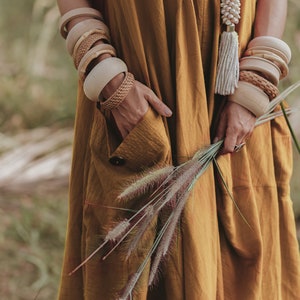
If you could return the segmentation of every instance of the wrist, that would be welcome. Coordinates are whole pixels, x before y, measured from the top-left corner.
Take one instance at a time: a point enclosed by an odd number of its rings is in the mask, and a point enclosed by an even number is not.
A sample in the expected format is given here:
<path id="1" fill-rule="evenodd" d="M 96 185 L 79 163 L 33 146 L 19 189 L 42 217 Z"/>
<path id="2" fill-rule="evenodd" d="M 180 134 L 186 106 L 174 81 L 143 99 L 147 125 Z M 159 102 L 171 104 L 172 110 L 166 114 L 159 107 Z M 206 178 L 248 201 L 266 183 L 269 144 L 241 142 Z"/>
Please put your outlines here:
<path id="1" fill-rule="evenodd" d="M 111 80 L 109 82 L 104 88 L 101 93 L 104 98 L 107 99 L 117 90 L 122 83 L 124 79 L 125 75 L 124 73 L 121 73 L 117 75 Z"/>

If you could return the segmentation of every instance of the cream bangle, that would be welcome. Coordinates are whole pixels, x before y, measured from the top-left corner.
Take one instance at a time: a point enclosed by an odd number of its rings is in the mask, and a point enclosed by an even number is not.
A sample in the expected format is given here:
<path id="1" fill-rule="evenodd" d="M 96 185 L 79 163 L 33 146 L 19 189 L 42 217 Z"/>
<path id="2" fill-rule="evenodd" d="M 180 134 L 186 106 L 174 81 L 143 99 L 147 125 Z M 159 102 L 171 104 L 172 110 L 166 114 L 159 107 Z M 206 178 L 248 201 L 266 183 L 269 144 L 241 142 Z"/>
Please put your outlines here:
<path id="1" fill-rule="evenodd" d="M 72 56 L 74 48 L 76 44 L 80 39 L 81 41 L 89 35 L 91 31 L 96 30 L 101 30 L 108 40 L 110 40 L 108 27 L 102 22 L 94 19 L 88 19 L 76 24 L 70 31 L 67 37 L 66 42 L 67 49 L 69 54 Z"/>
<path id="2" fill-rule="evenodd" d="M 240 59 L 240 69 L 241 71 L 245 70 L 246 71 L 254 71 L 259 72 L 264 75 L 267 79 L 277 86 L 278 85 L 281 72 L 277 65 L 265 59 L 258 57 L 252 56 L 248 56 L 250 57 L 244 57 Z"/>
<path id="3" fill-rule="evenodd" d="M 244 107 L 250 111 L 257 117 L 259 117 L 265 113 L 268 107 L 269 103 L 269 99 L 267 95 L 259 88 L 249 83 L 243 81 L 239 81 L 238 86 L 235 91 L 234 94 L 228 96 L 228 101 L 236 103 Z"/>
<path id="4" fill-rule="evenodd" d="M 121 104 L 128 94 L 131 89 L 133 85 L 135 80 L 133 75 L 131 73 L 127 72 L 126 73 L 125 78 L 117 90 L 106 100 L 102 102 L 100 102 L 100 105 L 103 110 L 111 110 L 116 108 Z"/>
<path id="5" fill-rule="evenodd" d="M 97 58 L 103 54 L 109 54 L 114 57 L 116 56 L 116 53 L 115 48 L 108 44 L 100 44 L 93 47 L 83 56 L 78 66 L 78 73 L 80 78 L 83 79 L 85 79 L 84 78 L 86 71 L 87 68 L 92 61 Z"/>
<path id="6" fill-rule="evenodd" d="M 291 59 L 291 50 L 289 46 L 283 41 L 277 38 L 270 36 L 259 36 L 250 41 L 248 45 L 248 48 L 259 46 L 274 48 L 278 50 L 283 53 L 287 60 L 286 59 L 286 63 L 289 63 Z"/>
<path id="7" fill-rule="evenodd" d="M 79 8 L 73 9 L 64 14 L 60 19 L 59 25 L 60 31 L 61 34 L 63 38 L 67 38 L 68 32 L 65 28 L 70 21 L 78 17 L 87 17 L 97 19 L 103 21 L 103 17 L 101 13 L 97 10 L 89 7 L 81 7 L 83 8 Z"/>
<path id="8" fill-rule="evenodd" d="M 288 64 L 288 58 L 280 51 L 274 48 L 261 46 L 256 46 L 254 47 L 249 48 L 244 52 L 244 56 L 250 56 L 254 55 L 254 56 L 258 53 L 271 53 L 275 55 L 276 55 L 282 59 Z"/>
<path id="9" fill-rule="evenodd" d="M 128 71 L 125 63 L 119 58 L 112 57 L 103 60 L 95 66 L 87 76 L 84 82 L 83 87 L 85 94 L 90 100 L 95 101 L 99 101 L 99 97 L 101 93 L 104 88 L 109 82 L 111 80 L 116 76 L 121 73 L 125 73 Z"/>
<path id="10" fill-rule="evenodd" d="M 289 71 L 288 65 L 286 63 L 283 59 L 278 56 L 274 54 L 266 53 L 258 53 L 254 55 L 253 56 L 262 58 L 267 60 L 273 63 L 279 67 L 281 73 L 280 78 L 281 79 L 285 78 L 287 75 Z"/>

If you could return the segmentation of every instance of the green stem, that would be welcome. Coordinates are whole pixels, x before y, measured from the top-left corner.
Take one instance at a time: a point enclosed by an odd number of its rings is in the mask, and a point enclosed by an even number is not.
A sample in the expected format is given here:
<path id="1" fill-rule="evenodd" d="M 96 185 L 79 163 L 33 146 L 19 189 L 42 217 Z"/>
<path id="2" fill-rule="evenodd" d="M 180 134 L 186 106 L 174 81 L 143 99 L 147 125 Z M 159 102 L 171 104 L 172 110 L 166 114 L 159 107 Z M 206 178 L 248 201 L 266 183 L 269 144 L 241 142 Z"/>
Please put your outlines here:
<path id="1" fill-rule="evenodd" d="M 289 128 L 291 134 L 297 150 L 300 155 L 300 146 L 296 136 L 292 127 L 289 120 L 284 107 L 283 103 L 280 103 L 281 108 L 283 113 L 283 115 Z"/>

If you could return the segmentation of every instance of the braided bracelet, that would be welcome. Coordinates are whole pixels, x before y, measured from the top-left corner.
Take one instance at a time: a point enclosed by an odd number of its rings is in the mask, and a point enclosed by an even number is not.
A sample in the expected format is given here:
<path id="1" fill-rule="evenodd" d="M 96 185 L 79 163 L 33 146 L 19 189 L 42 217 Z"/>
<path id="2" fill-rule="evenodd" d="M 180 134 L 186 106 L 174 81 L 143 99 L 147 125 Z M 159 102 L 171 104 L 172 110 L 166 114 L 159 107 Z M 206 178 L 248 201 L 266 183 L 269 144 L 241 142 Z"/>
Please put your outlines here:
<path id="1" fill-rule="evenodd" d="M 271 100 L 275 98 L 279 93 L 279 92 L 278 88 L 266 79 L 263 77 L 253 72 L 249 71 L 241 71 L 239 75 L 239 80 L 242 81 L 250 83 L 254 85 L 263 90 L 266 95 L 268 95 L 269 99 Z"/>
<path id="2" fill-rule="evenodd" d="M 80 63 L 80 62 L 86 53 L 92 48 L 95 43 L 105 38 L 102 32 L 97 30 L 93 30 L 95 31 L 93 32 L 84 39 L 78 46 L 78 47 L 75 46 L 73 53 L 73 60 L 76 68 L 77 70 Z"/>
<path id="3" fill-rule="evenodd" d="M 121 104 L 128 94 L 133 85 L 135 81 L 133 74 L 126 72 L 125 77 L 123 81 L 117 90 L 106 100 L 102 102 L 100 102 L 100 107 L 104 110 L 111 110 L 116 108 Z"/>
<path id="4" fill-rule="evenodd" d="M 83 8 L 79 8 L 73 9 L 61 16 L 59 24 L 60 32 L 63 38 L 67 38 L 68 32 L 65 27 L 66 27 L 69 22 L 74 19 L 80 17 L 87 17 L 97 19 L 103 21 L 103 17 L 101 13 L 97 10 L 89 7 L 81 7 Z"/>
<path id="5" fill-rule="evenodd" d="M 84 79 L 85 74 L 88 67 L 93 60 L 97 58 L 103 54 L 109 54 L 114 57 L 116 56 L 116 53 L 115 48 L 108 44 L 100 44 L 93 47 L 83 56 L 78 66 L 78 73 L 80 78 L 83 79 Z"/>

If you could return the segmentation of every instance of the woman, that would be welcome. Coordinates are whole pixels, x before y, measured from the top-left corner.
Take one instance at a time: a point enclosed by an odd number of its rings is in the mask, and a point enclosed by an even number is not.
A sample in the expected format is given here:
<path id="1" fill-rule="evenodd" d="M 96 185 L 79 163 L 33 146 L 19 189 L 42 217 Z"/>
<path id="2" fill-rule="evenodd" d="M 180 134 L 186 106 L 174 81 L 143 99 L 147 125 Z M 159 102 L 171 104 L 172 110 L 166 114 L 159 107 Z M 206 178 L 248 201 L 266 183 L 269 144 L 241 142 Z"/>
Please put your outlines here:
<path id="1" fill-rule="evenodd" d="M 290 136 L 284 120 L 280 118 L 253 130 L 256 117 L 262 114 L 261 104 L 274 97 L 279 79 L 285 76 L 290 58 L 287 46 L 280 41 L 284 28 L 287 0 L 241 0 L 240 21 L 238 1 L 222 1 L 222 11 L 220 1 L 181 0 L 121 1 L 58 0 L 58 4 L 62 15 L 61 31 L 80 74 L 72 172 L 70 187 L 70 210 L 63 271 L 59 299 L 118 299 L 131 277 L 137 270 L 151 247 L 156 231 L 155 224 L 149 228 L 137 250 L 127 259 L 123 249 L 117 249 L 103 262 L 101 250 L 79 270 L 71 275 L 67 275 L 101 244 L 105 235 L 117 222 L 131 214 L 121 209 L 135 209 L 142 200 L 121 202 L 116 199 L 125 182 L 131 182 L 148 168 L 168 164 L 177 165 L 186 161 L 200 148 L 224 138 L 223 150 L 219 162 L 224 177 L 248 225 L 240 216 L 212 167 L 198 180 L 185 207 L 174 242 L 153 287 L 148 288 L 149 266 L 145 269 L 132 294 L 134 299 L 296 299 L 300 293 L 300 276 L 298 251 L 293 214 L 289 194 L 289 182 L 292 164 Z M 240 77 L 238 88 L 227 97 L 215 94 L 220 33 L 225 29 L 220 20 L 233 2 L 235 19 L 231 18 L 239 35 Z M 82 24 L 89 24 L 83 31 Z M 90 7 L 97 10 L 84 10 Z M 99 50 L 95 55 L 95 46 Z"/>

